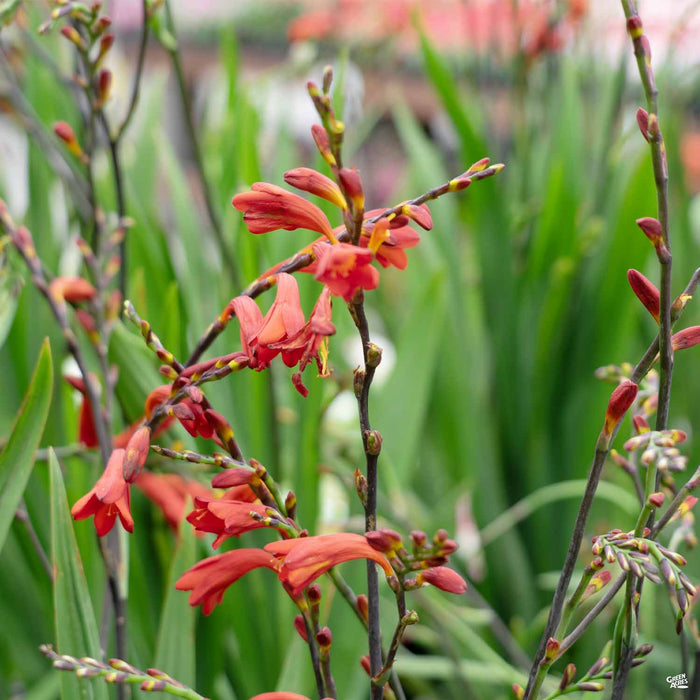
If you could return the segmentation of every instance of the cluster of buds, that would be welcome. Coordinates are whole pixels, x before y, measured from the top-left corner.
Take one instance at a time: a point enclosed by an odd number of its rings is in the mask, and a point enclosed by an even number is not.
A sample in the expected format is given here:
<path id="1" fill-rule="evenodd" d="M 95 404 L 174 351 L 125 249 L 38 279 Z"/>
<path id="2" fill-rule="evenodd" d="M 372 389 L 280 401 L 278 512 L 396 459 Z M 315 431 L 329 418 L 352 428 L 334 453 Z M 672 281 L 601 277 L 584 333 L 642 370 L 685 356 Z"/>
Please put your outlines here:
<path id="1" fill-rule="evenodd" d="M 74 76 L 75 82 L 84 89 L 95 110 L 100 111 L 110 95 L 112 84 L 112 72 L 100 66 L 114 44 L 115 36 L 108 30 L 112 23 L 111 17 L 101 13 L 103 3 L 99 0 L 95 0 L 89 5 L 78 2 L 56 2 L 57 6 L 52 12 L 50 18 L 39 27 L 39 33 L 45 33 L 52 29 L 54 25 L 64 19 L 69 20 L 61 28 L 61 33 L 77 50 L 83 58 L 86 69 L 85 74 Z M 65 141 L 73 154 L 80 157 L 79 146 L 75 137 L 66 140 L 63 135 L 70 137 L 72 130 L 68 131 L 66 122 L 60 122 L 61 128 L 56 130 L 57 135 Z"/>
<path id="2" fill-rule="evenodd" d="M 204 700 L 204 698 L 193 690 L 164 672 L 154 668 L 149 668 L 145 672 L 120 659 L 111 659 L 105 663 L 89 657 L 78 658 L 71 656 L 56 653 L 51 645 L 40 645 L 40 652 L 53 662 L 53 667 L 58 670 L 74 672 L 78 678 L 103 678 L 105 682 L 112 684 L 138 684 L 141 691 L 152 692 L 164 692 L 192 700 Z"/>
<path id="3" fill-rule="evenodd" d="M 431 542 L 423 531 L 414 531 L 410 533 L 411 540 L 410 553 L 406 548 L 399 533 L 389 528 L 381 528 L 376 531 L 366 533 L 367 540 L 372 547 L 383 554 L 388 559 L 395 574 L 388 582 L 396 590 L 410 590 L 418 588 L 427 583 L 450 593 L 461 594 L 466 591 L 467 585 L 463 578 L 455 571 L 444 566 L 449 561 L 449 557 L 458 547 L 457 542 L 449 538 L 446 529 L 437 530 Z"/>
<path id="4" fill-rule="evenodd" d="M 684 431 L 674 429 L 659 431 L 651 431 L 647 422 L 641 415 L 635 415 L 634 422 L 638 434 L 628 439 L 624 444 L 624 449 L 629 452 L 635 452 L 644 448 L 640 458 L 641 463 L 647 466 L 655 464 L 657 468 L 663 472 L 680 472 L 686 469 L 687 457 L 681 454 L 676 446 L 686 441 L 686 435 Z"/>
<path id="5" fill-rule="evenodd" d="M 613 679 L 613 664 L 611 659 L 605 655 L 605 649 L 604 654 L 596 660 L 584 675 L 577 680 L 575 679 L 577 668 L 572 662 L 565 667 L 558 688 L 548 696 L 548 700 L 573 693 L 580 692 L 602 692 L 605 688 L 603 681 Z M 653 649 L 653 644 L 643 644 L 635 649 L 631 666 L 636 667 L 642 665 Z M 517 684 L 513 684 L 512 689 L 514 696 L 519 700 L 524 698 L 525 691 L 523 687 Z M 556 640 L 550 640 L 552 649 L 557 645 Z"/>
<path id="6" fill-rule="evenodd" d="M 646 537 L 650 533 L 646 527 L 642 537 L 638 537 L 632 532 L 623 532 L 619 530 L 613 530 L 609 533 L 595 537 L 593 541 L 592 551 L 596 557 L 600 555 L 609 563 L 617 562 L 621 569 L 639 578 L 646 578 L 653 583 L 660 584 L 665 582 L 678 607 L 677 629 L 680 633 L 683 618 L 690 606 L 688 596 L 694 597 L 697 592 L 696 588 L 680 568 L 687 563 L 683 556 Z"/>

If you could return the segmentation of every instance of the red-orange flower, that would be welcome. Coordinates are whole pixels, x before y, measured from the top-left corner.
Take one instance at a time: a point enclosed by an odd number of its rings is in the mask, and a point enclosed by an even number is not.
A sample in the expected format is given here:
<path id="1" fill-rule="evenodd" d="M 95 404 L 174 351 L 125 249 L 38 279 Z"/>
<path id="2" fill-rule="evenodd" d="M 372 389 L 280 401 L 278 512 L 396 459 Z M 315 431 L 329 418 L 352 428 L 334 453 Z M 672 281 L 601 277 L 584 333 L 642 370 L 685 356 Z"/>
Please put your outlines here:
<path id="1" fill-rule="evenodd" d="M 334 241 L 332 228 L 325 214 L 317 206 L 301 197 L 269 183 L 259 182 L 252 185 L 251 191 L 234 196 L 232 203 L 235 208 L 244 213 L 244 221 L 252 234 L 263 233 L 281 229 L 292 230 L 300 228 L 319 232 Z"/>
<path id="2" fill-rule="evenodd" d="M 129 485 L 125 481 L 122 475 L 122 466 L 125 455 L 125 449 L 115 449 L 109 458 L 108 463 L 102 475 L 88 493 L 76 502 L 71 510 L 71 514 L 76 521 L 86 519 L 94 514 L 94 525 L 99 536 L 106 535 L 113 527 L 118 516 L 123 527 L 129 532 L 133 532 L 133 521 L 130 511 L 130 498 Z"/>
<path id="3" fill-rule="evenodd" d="M 338 564 L 355 559 L 370 559 L 379 564 L 388 576 L 393 573 L 390 565 L 386 558 L 372 547 L 364 536 L 352 533 L 334 533 L 332 534 L 277 541 L 266 545 L 264 549 L 282 558 L 283 562 L 279 572 L 279 578 L 290 587 L 292 595 L 297 595 L 314 580 Z"/>
<path id="4" fill-rule="evenodd" d="M 286 273 L 280 273 L 276 276 L 277 284 L 277 293 L 274 301 L 258 329 L 249 341 L 251 345 L 256 346 L 256 351 L 259 368 L 268 366 L 273 358 L 282 351 L 282 360 L 289 367 L 294 366 L 298 360 L 295 353 L 282 349 L 285 342 L 297 336 L 306 323 L 301 305 L 298 286 L 295 277 Z"/>
<path id="5" fill-rule="evenodd" d="M 375 252 L 376 259 L 384 268 L 392 266 L 402 270 L 408 266 L 408 259 L 404 249 L 416 246 L 420 240 L 419 234 L 412 228 L 406 224 L 392 228 L 390 222 L 386 232 L 386 236 L 383 240 L 378 242 Z M 365 227 L 360 240 L 360 245 L 367 248 L 370 244 L 371 235 L 375 227 Z M 382 219 L 376 224 L 382 226 L 386 220 Z"/>
<path id="6" fill-rule="evenodd" d="M 205 615 L 209 615 L 217 604 L 221 603 L 226 589 L 244 575 L 257 568 L 264 567 L 277 570 L 279 563 L 275 557 L 261 549 L 239 549 L 208 558 L 201 561 L 182 575 L 175 585 L 176 590 L 191 591 L 188 602 L 192 606 L 202 605 L 202 610 Z"/>
<path id="7" fill-rule="evenodd" d="M 261 567 L 273 569 L 289 594 L 295 599 L 307 585 L 337 564 L 356 559 L 370 559 L 381 565 L 387 575 L 393 574 L 392 569 L 386 558 L 370 546 L 364 536 L 350 533 L 335 533 L 335 534 L 289 539 L 268 544 L 262 549 L 240 549 L 203 560 L 184 574 L 175 585 L 178 590 L 191 590 L 190 605 L 203 604 L 203 612 L 208 615 L 221 601 L 226 588 L 250 570 Z"/>
<path id="8" fill-rule="evenodd" d="M 208 498 L 212 497 L 211 491 L 198 482 L 190 479 L 185 479 L 176 474 L 159 474 L 146 471 L 142 471 L 134 483 L 137 488 L 142 491 L 147 498 L 160 508 L 169 526 L 177 532 L 180 524 L 185 517 L 186 506 L 188 498 Z"/>
<path id="9" fill-rule="evenodd" d="M 295 387 L 304 396 L 308 396 L 308 391 L 302 381 L 301 375 L 306 366 L 315 359 L 321 376 L 327 376 L 328 372 L 322 350 L 323 343 L 331 335 L 335 334 L 336 330 L 331 320 L 332 310 L 329 286 L 324 286 L 322 291 L 307 322 L 293 338 L 271 344 L 270 347 L 283 351 L 283 357 L 286 352 L 290 367 L 298 362 L 299 368 L 292 378 Z"/>
<path id="10" fill-rule="evenodd" d="M 257 501 L 257 497 L 247 485 L 233 487 L 221 498 L 215 498 L 211 494 L 194 497 L 194 509 L 186 518 L 194 527 L 198 533 L 212 533 L 218 535 L 212 545 L 215 550 L 222 542 L 233 534 L 227 531 L 225 519 L 217 515 L 210 509 L 210 505 L 230 501 L 240 504 L 244 503 L 247 507 L 247 514 L 252 510 L 249 506 Z M 255 522 L 251 517 L 249 521 Z"/>
<path id="11" fill-rule="evenodd" d="M 333 245 L 318 243 L 313 245 L 313 250 L 317 263 L 315 278 L 327 285 L 333 295 L 341 296 L 348 302 L 359 288 L 370 290 L 375 289 L 379 282 L 379 272 L 371 266 L 373 251 L 346 243 L 340 243 Z"/>

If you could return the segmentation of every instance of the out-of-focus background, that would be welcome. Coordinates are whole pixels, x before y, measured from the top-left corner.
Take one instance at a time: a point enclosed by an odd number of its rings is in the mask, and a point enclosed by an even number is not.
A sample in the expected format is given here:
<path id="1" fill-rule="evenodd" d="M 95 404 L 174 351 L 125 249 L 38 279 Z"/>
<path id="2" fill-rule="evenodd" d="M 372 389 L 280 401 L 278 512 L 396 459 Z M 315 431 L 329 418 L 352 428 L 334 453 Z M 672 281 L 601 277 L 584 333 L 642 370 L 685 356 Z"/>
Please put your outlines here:
<path id="1" fill-rule="evenodd" d="M 546 2 L 507 0 L 290 0 L 247 2 L 173 0 L 174 33 L 161 25 L 163 41 L 177 41 L 213 210 L 209 212 L 170 56 L 153 37 L 149 43 L 141 99 L 124 145 L 127 209 L 134 222 L 128 242 L 128 296 L 173 353 L 183 358 L 227 301 L 258 274 L 312 240 L 303 230 L 250 237 L 229 200 L 258 179 L 281 184 L 284 171 L 300 165 L 321 167 L 308 130 L 316 118 L 305 85 L 333 64 L 339 108 L 346 125 L 346 162 L 361 170 L 369 208 L 401 202 L 445 181 L 485 155 L 508 166 L 500 175 L 431 205 L 435 226 L 409 254 L 407 271 L 383 270 L 378 292 L 368 295 L 373 328 L 385 352 L 372 404 L 373 423 L 383 434 L 380 507 L 384 524 L 400 530 L 447 528 L 462 544 L 452 562 L 470 581 L 470 593 L 460 600 L 423 590 L 410 601 L 426 624 L 412 627 L 397 666 L 411 698 L 506 698 L 539 640 L 611 387 L 593 377 L 598 367 L 637 361 L 655 335 L 655 324 L 627 286 L 626 270 L 636 268 L 658 283 L 654 252 L 634 220 L 657 213 L 649 152 L 634 119 L 643 98 L 621 7 L 605 0 Z M 212 403 L 230 420 L 243 447 L 298 496 L 301 522 L 318 531 L 362 527 L 351 478 L 361 459 L 351 381 L 360 350 L 341 304 L 335 304 L 330 380 L 310 379 L 306 401 L 293 392 L 286 367 L 238 376 L 211 387 Z M 25 136 L 27 124 L 78 123 L 76 107 L 53 69 L 71 75 L 70 49 L 58 33 L 38 38 L 36 28 L 49 13 L 42 2 L 27 2 L 20 24 L 2 29 L 3 61 L 0 76 L 0 192 L 17 220 L 31 228 L 42 258 L 62 275 L 79 272 L 78 227 L 64 184 L 50 167 L 50 149 Z M 312 693 L 313 681 L 298 658 L 305 652 L 291 625 L 292 605 L 262 571 L 236 583 L 212 617 L 191 617 L 197 636 L 182 679 L 211 697 L 242 699 L 276 687 Z M 654 59 L 669 166 L 674 292 L 679 294 L 700 262 L 700 9 L 697 2 L 654 3 L 639 3 Z M 52 639 L 51 597 L 18 525 L 6 547 L 0 582 L 0 688 L 17 697 L 54 698 L 58 684 L 35 647 Z M 0 323 L 2 386 L 0 436 L 7 436 L 43 337 L 49 334 L 58 357 L 62 346 L 47 309 L 19 265 L 3 269 Z M 131 544 L 130 662 L 153 666 L 175 540 L 158 513 L 137 493 L 133 504 L 138 531 Z M 668 697 L 667 676 L 682 672 L 672 610 L 663 587 L 645 586 L 640 639 L 657 647 L 645 665 L 632 671 L 628 697 Z M 161 382 L 152 358 L 129 328 L 116 328 L 110 355 L 121 371 L 117 390 L 124 422 L 138 417 L 145 395 Z M 141 0 L 118 0 L 110 8 L 118 41 L 107 62 L 115 77 L 109 112 L 118 120 L 128 102 L 141 28 Z M 330 612 L 335 676 L 343 699 L 365 697 L 363 634 L 339 599 Z M 689 471 L 698 466 L 700 447 L 693 428 L 700 424 L 700 357 L 696 347 L 676 356 L 670 424 L 688 432 Z M 589 534 L 633 527 L 638 509 L 629 477 L 610 463 L 589 524 Z M 75 443 L 77 409 L 58 371 L 55 401 L 44 445 Z M 582 671 L 598 658 L 614 622 L 615 606 L 569 655 Z M 89 524 L 75 525 L 97 611 L 102 603 L 101 565 Z M 37 465 L 25 499 L 41 538 L 48 542 L 45 465 Z M 96 461 L 73 455 L 64 460 L 69 498 L 78 498 L 95 479 Z M 95 163 L 99 189 L 108 210 L 113 195 L 107 156 Z M 238 330 L 231 327 L 212 349 L 218 355 L 238 348 Z M 313 281 L 299 280 L 307 314 L 313 303 Z M 692 577 L 700 574 L 696 553 L 680 544 Z M 347 565 L 347 576 L 360 590 L 363 565 Z M 700 314 L 692 301 L 681 325 L 700 324 Z M 393 608 L 387 595 L 385 629 L 393 629 Z M 265 535 L 250 532 L 245 544 L 265 542 Z M 690 634 L 685 654 L 696 651 Z M 196 447 L 184 432 L 175 437 Z"/>

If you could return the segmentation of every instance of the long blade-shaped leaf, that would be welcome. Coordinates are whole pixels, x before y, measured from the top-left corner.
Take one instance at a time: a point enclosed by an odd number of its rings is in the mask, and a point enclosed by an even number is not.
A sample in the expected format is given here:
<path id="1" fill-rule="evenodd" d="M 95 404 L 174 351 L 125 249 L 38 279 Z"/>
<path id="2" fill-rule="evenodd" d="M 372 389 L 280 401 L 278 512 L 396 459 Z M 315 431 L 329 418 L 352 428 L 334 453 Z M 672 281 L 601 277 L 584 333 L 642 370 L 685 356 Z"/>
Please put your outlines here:
<path id="1" fill-rule="evenodd" d="M 155 660 L 155 666 L 176 678 L 181 682 L 191 687 L 195 687 L 195 610 L 188 604 L 188 596 L 175 589 L 174 584 L 183 573 L 195 563 L 195 546 L 194 529 L 184 522 L 181 527 L 181 540 L 173 558 L 168 584 L 168 588 L 161 616 Z"/>
<path id="2" fill-rule="evenodd" d="M 15 423 L 8 442 L 0 457 L 0 552 L 4 544 L 17 508 L 27 484 L 34 463 L 35 453 L 42 435 L 48 414 L 52 391 L 53 375 L 50 347 L 47 339 L 43 343 L 30 385 Z"/>
<path id="3" fill-rule="evenodd" d="M 49 452 L 51 521 L 51 548 L 54 577 L 54 601 L 57 651 L 79 657 L 86 656 L 99 659 L 101 655 L 99 636 L 95 615 L 90 597 L 74 532 L 61 471 L 54 451 Z M 80 680 L 71 673 L 61 673 L 61 686 L 62 698 L 69 700 L 77 698 L 108 700 L 106 686 L 100 681 Z"/>

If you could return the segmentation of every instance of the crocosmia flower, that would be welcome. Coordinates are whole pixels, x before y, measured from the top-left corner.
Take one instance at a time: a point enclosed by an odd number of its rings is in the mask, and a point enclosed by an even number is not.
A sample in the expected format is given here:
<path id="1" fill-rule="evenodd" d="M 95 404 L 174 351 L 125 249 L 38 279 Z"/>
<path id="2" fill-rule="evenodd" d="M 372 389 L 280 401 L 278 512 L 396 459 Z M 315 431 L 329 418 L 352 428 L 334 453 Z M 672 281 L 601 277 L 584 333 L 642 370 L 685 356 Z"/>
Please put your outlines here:
<path id="1" fill-rule="evenodd" d="M 282 229 L 291 231 L 300 228 L 319 232 L 334 241 L 334 236 L 328 219 L 319 207 L 299 196 L 272 184 L 259 182 L 252 185 L 251 191 L 234 196 L 232 203 L 235 208 L 244 213 L 244 220 L 250 232 L 256 234 Z"/>
<path id="2" fill-rule="evenodd" d="M 371 250 L 345 243 L 340 243 L 333 245 L 318 243 L 313 246 L 313 251 L 317 261 L 315 278 L 325 284 L 333 295 L 341 296 L 348 302 L 359 288 L 370 290 L 375 289 L 379 282 L 379 272 L 371 265 L 374 255 Z"/>
<path id="3" fill-rule="evenodd" d="M 129 485 L 124 479 L 122 473 L 122 466 L 125 455 L 125 450 L 120 448 L 113 451 L 102 475 L 89 492 L 75 503 L 71 510 L 71 514 L 76 521 L 85 519 L 94 515 L 94 525 L 99 536 L 104 536 L 112 529 L 118 516 L 125 530 L 133 533 L 133 521 L 130 511 L 130 498 Z"/>

